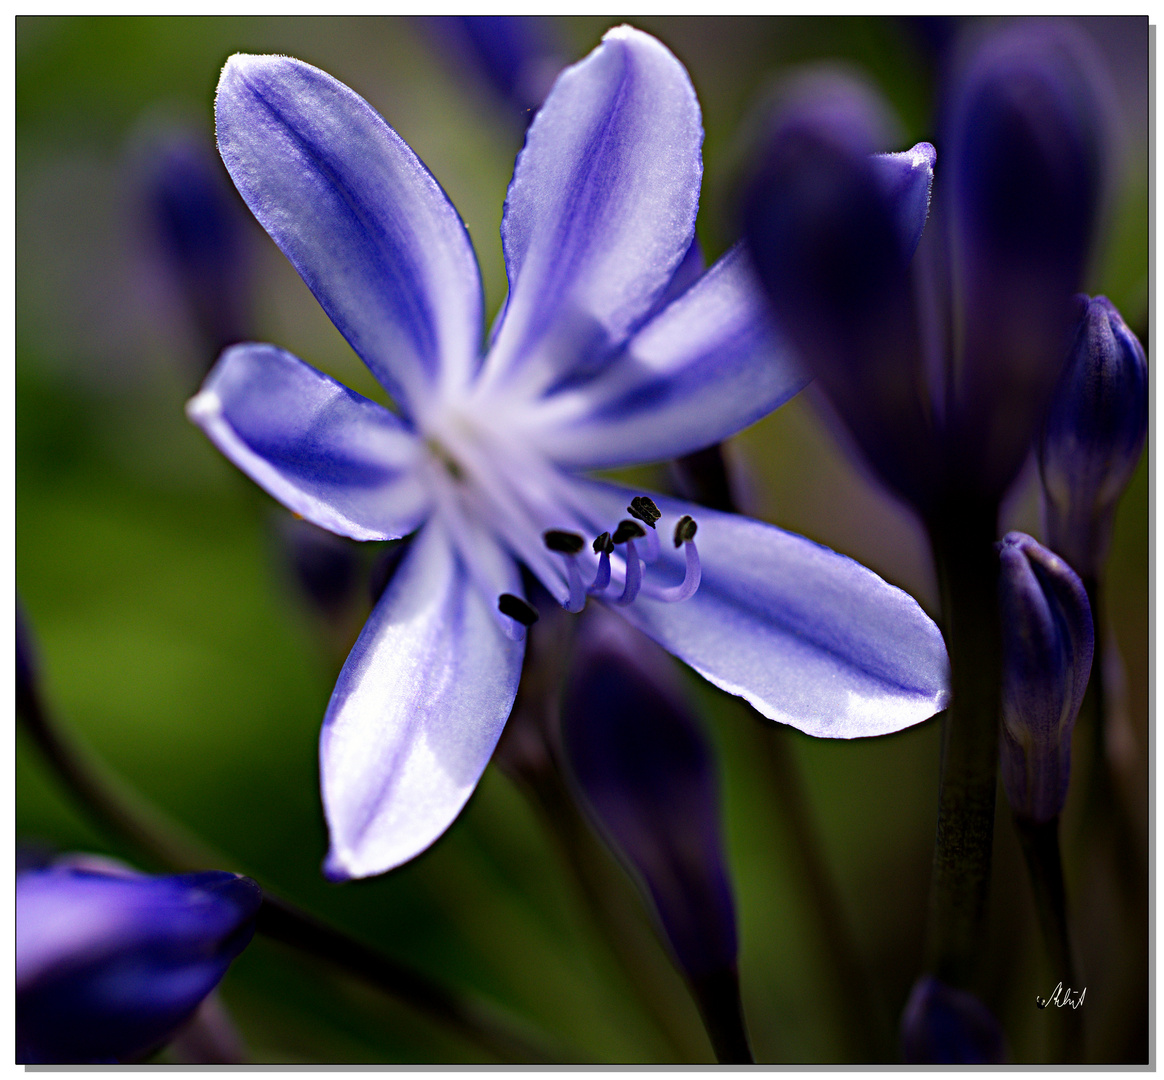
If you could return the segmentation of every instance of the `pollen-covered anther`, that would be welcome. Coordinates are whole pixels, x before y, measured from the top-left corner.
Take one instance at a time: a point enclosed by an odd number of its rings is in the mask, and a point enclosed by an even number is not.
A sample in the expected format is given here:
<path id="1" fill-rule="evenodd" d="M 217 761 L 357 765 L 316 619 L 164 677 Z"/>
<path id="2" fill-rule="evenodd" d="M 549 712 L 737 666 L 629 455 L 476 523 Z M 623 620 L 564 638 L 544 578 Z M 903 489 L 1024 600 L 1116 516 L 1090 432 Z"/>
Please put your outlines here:
<path id="1" fill-rule="evenodd" d="M 674 532 L 674 545 L 677 549 L 685 542 L 693 540 L 697 531 L 697 524 L 693 518 L 689 515 L 683 515 L 676 524 Z"/>
<path id="2" fill-rule="evenodd" d="M 627 510 L 632 516 L 653 529 L 662 515 L 656 505 L 649 497 L 640 495 L 633 498 Z"/>
<path id="3" fill-rule="evenodd" d="M 631 520 L 623 519 L 618 525 L 611 538 L 614 545 L 619 545 L 644 537 L 646 533 L 642 526 Z"/>
<path id="4" fill-rule="evenodd" d="M 563 555 L 566 559 L 569 590 L 569 596 L 564 606 L 567 610 L 575 613 L 581 611 L 585 604 L 586 589 L 583 583 L 580 570 L 575 556 L 585 547 L 585 540 L 581 535 L 569 531 L 552 529 L 543 532 L 543 540 L 549 550 Z"/>
<path id="5" fill-rule="evenodd" d="M 503 593 L 498 596 L 498 611 L 525 627 L 529 627 L 538 621 L 539 616 L 537 611 L 523 599 L 512 594 Z"/>
<path id="6" fill-rule="evenodd" d="M 546 546 L 550 551 L 568 555 L 574 555 L 581 551 L 585 544 L 584 538 L 579 534 L 567 531 L 550 529 L 544 532 L 543 539 Z"/>
<path id="7" fill-rule="evenodd" d="M 592 546 L 594 553 L 599 555 L 604 554 L 608 555 L 612 553 L 614 549 L 614 543 L 609 532 L 603 532 L 593 541 Z"/>

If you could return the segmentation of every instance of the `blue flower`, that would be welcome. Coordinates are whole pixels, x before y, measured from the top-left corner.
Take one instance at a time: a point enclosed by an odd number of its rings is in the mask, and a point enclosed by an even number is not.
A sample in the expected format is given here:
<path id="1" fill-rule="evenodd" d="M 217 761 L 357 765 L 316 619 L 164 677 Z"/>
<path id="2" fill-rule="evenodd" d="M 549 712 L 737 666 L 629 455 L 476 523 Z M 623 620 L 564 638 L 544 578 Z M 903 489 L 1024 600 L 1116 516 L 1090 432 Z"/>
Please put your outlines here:
<path id="1" fill-rule="evenodd" d="M 1012 808 L 1018 816 L 1040 824 L 1050 821 L 1060 814 L 1066 799 L 1070 773 L 1071 738 L 1090 675 L 1094 649 L 1094 632 L 1090 605 L 1083 583 L 1064 560 L 1024 533 L 1009 532 L 1000 544 L 999 602 L 1002 619 L 1003 665 L 1001 748 L 1001 776 Z"/>
<path id="2" fill-rule="evenodd" d="M 212 871 L 169 877 L 148 877 L 103 861 L 63 862 L 17 875 L 16 918 L 17 1060 L 23 1063 L 79 1063 L 133 1060 L 164 1042 L 185 1022 L 220 981 L 234 957 L 249 943 L 262 895 L 257 883 L 233 873 Z"/>
<path id="3" fill-rule="evenodd" d="M 354 647 L 327 708 L 321 740 L 322 793 L 332 842 L 324 870 L 335 879 L 381 873 L 417 855 L 445 831 L 477 785 L 513 704 L 532 610 L 522 599 L 521 564 L 566 608 L 579 611 L 589 595 L 616 606 L 631 622 L 717 685 L 745 697 L 766 715 L 816 735 L 851 738 L 895 731 L 925 719 L 945 705 L 947 661 L 939 632 L 909 597 L 850 560 L 771 526 L 585 478 L 581 471 L 666 459 L 726 438 L 790 398 L 806 381 L 772 331 L 740 249 L 732 250 L 678 298 L 654 312 L 692 244 L 702 168 L 700 109 L 686 71 L 662 44 L 631 28 L 617 28 L 587 58 L 562 73 L 528 132 L 506 200 L 502 228 L 510 291 L 482 354 L 482 291 L 473 249 L 461 220 L 438 184 L 398 135 L 356 93 L 312 66 L 281 56 L 234 56 L 224 68 L 215 105 L 220 153 L 245 200 L 398 406 L 397 414 L 350 391 L 273 345 L 249 344 L 228 349 L 187 410 L 220 450 L 285 505 L 316 524 L 357 539 L 387 539 L 419 531 Z"/>
<path id="4" fill-rule="evenodd" d="M 782 330 L 789 335 L 866 460 L 884 481 L 924 516 L 939 514 L 950 497 L 995 506 L 1026 459 L 1065 357 L 1075 314 L 1072 298 L 1082 280 L 1104 184 L 1106 151 L 1103 97 L 1091 53 L 1070 26 L 1031 22 L 988 36 L 953 82 L 938 145 L 946 161 L 927 221 L 929 188 L 938 152 L 926 142 L 903 155 L 876 155 L 892 141 L 883 105 L 866 88 L 846 79 L 816 75 L 793 90 L 764 140 L 745 201 L 744 224 L 751 253 Z"/>

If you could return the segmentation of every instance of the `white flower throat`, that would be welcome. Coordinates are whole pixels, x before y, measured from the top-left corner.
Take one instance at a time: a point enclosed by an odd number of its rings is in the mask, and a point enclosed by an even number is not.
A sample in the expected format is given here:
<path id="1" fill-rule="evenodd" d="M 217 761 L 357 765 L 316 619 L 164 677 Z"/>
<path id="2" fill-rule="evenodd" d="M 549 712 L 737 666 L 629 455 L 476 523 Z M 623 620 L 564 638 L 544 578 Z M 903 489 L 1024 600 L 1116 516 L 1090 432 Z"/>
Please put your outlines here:
<path id="1" fill-rule="evenodd" d="M 496 604 L 503 629 L 518 636 L 538 618 L 535 609 L 503 587 L 480 535 L 487 532 L 535 574 L 552 596 L 570 612 L 581 611 L 589 594 L 619 605 L 628 605 L 641 596 L 672 602 L 688 599 L 700 587 L 701 569 L 695 541 L 696 523 L 689 515 L 682 515 L 670 528 L 673 546 L 685 548 L 686 564 L 683 582 L 666 588 L 645 580 L 645 568 L 659 559 L 661 512 L 647 495 L 634 496 L 622 521 L 603 521 L 572 476 L 551 462 L 515 425 L 506 423 L 509 411 L 497 402 L 471 398 L 426 416 L 423 444 L 429 459 L 430 484 L 437 510 L 475 584 Z"/>

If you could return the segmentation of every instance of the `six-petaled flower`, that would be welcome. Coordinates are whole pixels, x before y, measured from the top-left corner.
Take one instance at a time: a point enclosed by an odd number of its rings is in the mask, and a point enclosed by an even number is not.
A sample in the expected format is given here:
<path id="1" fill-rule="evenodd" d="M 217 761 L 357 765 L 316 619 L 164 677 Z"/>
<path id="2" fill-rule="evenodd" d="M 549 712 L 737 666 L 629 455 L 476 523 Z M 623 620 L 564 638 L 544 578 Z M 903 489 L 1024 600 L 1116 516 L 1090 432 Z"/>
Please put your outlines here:
<path id="1" fill-rule="evenodd" d="M 700 110 L 687 73 L 666 47 L 639 31 L 619 27 L 586 59 L 563 72 L 529 130 L 507 196 L 501 228 L 510 292 L 482 351 L 482 289 L 472 247 L 458 213 L 416 155 L 361 97 L 315 67 L 281 56 L 234 56 L 225 66 L 215 103 L 220 152 L 242 196 L 394 401 L 397 413 L 357 395 L 273 345 L 249 344 L 229 348 L 187 410 L 223 453 L 292 511 L 342 535 L 373 541 L 418 533 L 346 662 L 327 710 L 321 742 L 322 789 L 332 842 L 325 870 L 336 879 L 380 873 L 410 859 L 444 832 L 475 788 L 514 701 L 531 610 L 524 601 L 520 567 L 525 566 L 565 608 L 579 611 L 589 594 L 608 604 L 715 684 L 744 697 L 767 716 L 820 736 L 851 737 L 889 733 L 926 719 L 946 703 L 947 660 L 940 634 L 912 599 L 847 558 L 771 526 L 586 478 L 584 471 L 667 459 L 722 440 L 771 411 L 803 387 L 805 377 L 772 327 L 739 249 L 734 249 L 676 298 L 667 292 L 693 241 L 702 167 Z"/>

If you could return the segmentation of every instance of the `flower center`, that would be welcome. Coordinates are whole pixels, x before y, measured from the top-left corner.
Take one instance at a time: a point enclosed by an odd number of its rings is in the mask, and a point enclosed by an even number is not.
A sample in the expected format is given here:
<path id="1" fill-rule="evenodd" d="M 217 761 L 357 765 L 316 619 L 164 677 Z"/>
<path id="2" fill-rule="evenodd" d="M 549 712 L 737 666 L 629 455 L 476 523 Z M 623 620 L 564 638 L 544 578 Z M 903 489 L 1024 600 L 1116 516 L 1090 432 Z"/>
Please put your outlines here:
<path id="1" fill-rule="evenodd" d="M 693 518 L 684 515 L 673 528 L 674 548 L 685 548 L 684 580 L 668 588 L 645 580 L 645 568 L 659 559 L 661 511 L 647 495 L 634 496 L 626 510 L 630 517 L 610 523 L 612 530 L 598 533 L 601 523 L 576 481 L 522 440 L 515 425 L 507 425 L 504 409 L 474 410 L 473 414 L 451 409 L 436 423 L 427 424 L 424 443 L 429 452 L 437 504 L 463 561 L 477 584 L 495 602 L 504 629 L 519 636 L 536 618 L 536 612 L 500 582 L 487 533 L 530 570 L 565 609 L 580 612 L 590 594 L 617 605 L 631 605 L 640 595 L 671 602 L 688 599 L 700 585 L 700 569 Z"/>

